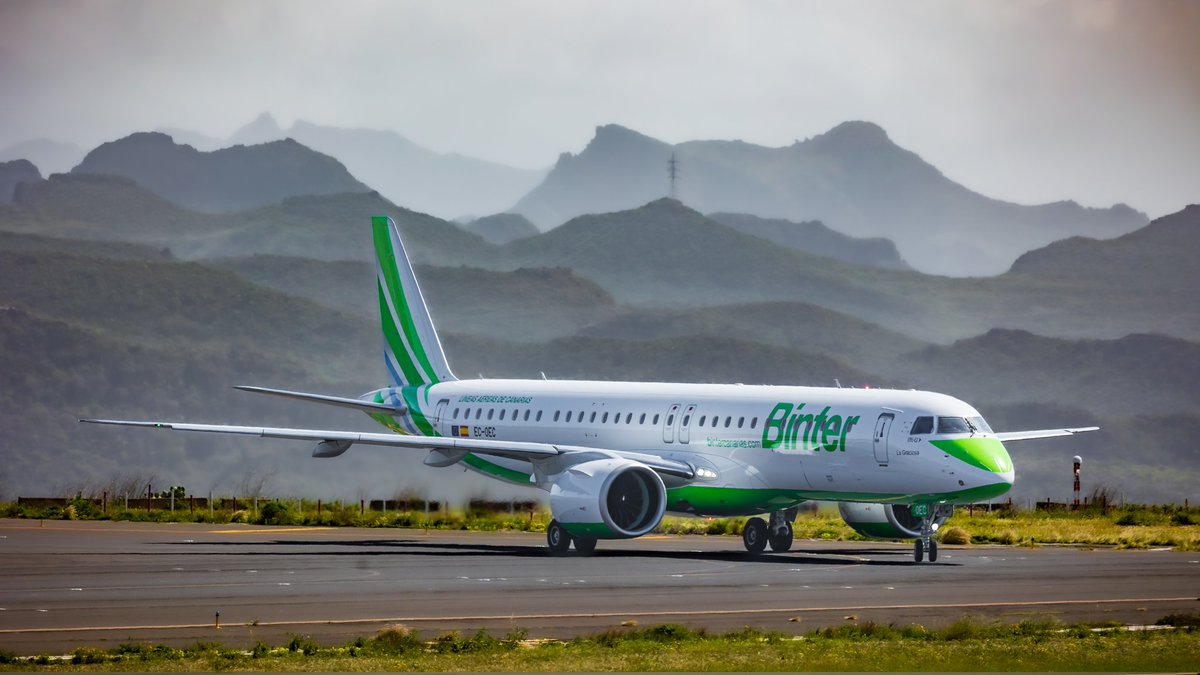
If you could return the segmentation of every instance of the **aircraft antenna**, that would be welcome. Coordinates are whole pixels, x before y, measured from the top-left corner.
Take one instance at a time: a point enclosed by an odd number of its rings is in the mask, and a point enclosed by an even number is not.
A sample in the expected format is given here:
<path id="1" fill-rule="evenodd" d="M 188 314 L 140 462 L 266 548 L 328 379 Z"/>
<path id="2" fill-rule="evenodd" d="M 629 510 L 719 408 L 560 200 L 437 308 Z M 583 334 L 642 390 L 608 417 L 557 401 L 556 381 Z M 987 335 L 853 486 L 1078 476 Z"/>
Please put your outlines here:
<path id="1" fill-rule="evenodd" d="M 679 174 L 678 169 L 678 162 L 675 153 L 673 152 L 668 162 L 667 161 L 669 180 L 669 195 L 671 199 L 676 199 L 676 186 L 677 178 Z"/>

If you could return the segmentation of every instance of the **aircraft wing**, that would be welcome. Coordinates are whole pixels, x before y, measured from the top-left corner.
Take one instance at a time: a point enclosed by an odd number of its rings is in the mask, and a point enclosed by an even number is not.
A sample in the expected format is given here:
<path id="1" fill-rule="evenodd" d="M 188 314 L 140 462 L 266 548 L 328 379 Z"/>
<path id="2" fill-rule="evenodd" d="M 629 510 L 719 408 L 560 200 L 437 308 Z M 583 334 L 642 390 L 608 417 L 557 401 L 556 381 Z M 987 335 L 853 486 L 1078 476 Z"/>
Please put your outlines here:
<path id="1" fill-rule="evenodd" d="M 1072 428 L 1054 429 L 1008 432 L 996 433 L 997 438 L 1002 442 L 1009 442 L 1068 436 L 1072 436 L 1081 433 L 1090 432 L 1099 430 L 1099 427 L 1094 427 Z"/>
<path id="2" fill-rule="evenodd" d="M 97 419 L 80 419 L 84 423 L 153 428 L 181 431 L 216 433 L 341 444 L 341 452 L 354 443 L 421 450 L 440 450 L 451 463 L 467 452 L 528 461 L 578 453 L 594 453 L 601 450 L 642 463 L 657 472 L 689 479 L 694 477 L 693 467 L 687 463 L 647 454 L 541 443 L 459 438 L 416 436 L 382 433 L 352 432 L 333 430 L 280 428 Z"/>

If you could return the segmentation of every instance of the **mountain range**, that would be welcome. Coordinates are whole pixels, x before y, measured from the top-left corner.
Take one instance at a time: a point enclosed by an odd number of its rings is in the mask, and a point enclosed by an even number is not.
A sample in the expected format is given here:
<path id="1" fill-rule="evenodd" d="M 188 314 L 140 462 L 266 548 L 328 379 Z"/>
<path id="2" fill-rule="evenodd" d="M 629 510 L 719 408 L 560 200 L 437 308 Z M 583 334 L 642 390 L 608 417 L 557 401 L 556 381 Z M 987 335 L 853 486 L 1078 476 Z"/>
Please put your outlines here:
<path id="1" fill-rule="evenodd" d="M 235 146 L 210 152 L 200 152 L 189 146 L 176 144 L 168 135 L 150 132 L 133 134 L 117 141 L 103 144 L 87 154 L 71 173 L 115 175 L 127 177 L 157 194 L 181 206 L 203 212 L 225 212 L 276 203 L 290 196 L 370 191 L 367 187 L 355 179 L 337 159 L 316 152 L 290 139 L 253 146 Z"/>
<path id="2" fill-rule="evenodd" d="M 508 208 L 538 183 L 545 174 L 545 170 L 522 169 L 458 154 L 434 152 L 392 131 L 333 127 L 297 120 L 285 131 L 269 113 L 264 113 L 225 139 L 216 139 L 177 129 L 164 130 L 179 142 L 192 144 L 199 149 L 213 150 L 234 145 L 255 145 L 291 138 L 317 151 L 337 158 L 357 178 L 381 193 L 389 200 L 412 210 L 446 218 L 476 217 L 496 213 Z"/>
<path id="3" fill-rule="evenodd" d="M 1104 239 L 1133 231 L 1147 223 L 1146 216 L 1120 203 L 1107 209 L 1086 208 L 1072 202 L 1025 206 L 987 198 L 954 182 L 914 153 L 897 146 L 878 125 L 866 122 L 845 122 L 822 135 L 774 149 L 738 141 L 693 141 L 671 145 L 617 125 L 600 126 L 581 154 L 563 154 L 541 184 L 512 207 L 543 229 L 552 228 L 577 216 L 633 208 L 668 192 L 666 164 L 674 156 L 681 172 L 677 190 L 679 200 L 702 212 L 730 212 L 797 221 L 818 220 L 841 233 L 857 237 L 885 237 L 894 241 L 907 264 L 926 272 L 959 276 L 999 275 L 1023 252 L 1075 234 Z"/>
<path id="4" fill-rule="evenodd" d="M 1200 207 L 1194 206 L 1118 236 L 1071 237 L 1019 255 L 1009 271 L 985 279 L 929 275 L 903 251 L 903 241 L 849 235 L 832 220 L 699 208 L 680 183 L 679 201 L 652 195 L 645 203 L 576 216 L 544 233 L 514 212 L 458 224 L 392 202 L 336 160 L 293 141 L 273 141 L 274 119 L 260 119 L 234 136 L 248 145 L 202 152 L 159 135 L 136 135 L 97 152 L 90 169 L 42 178 L 35 166 L 12 164 L 12 202 L 0 204 L 0 416 L 8 442 L 0 447 L 0 491 L 34 485 L 64 488 L 138 467 L 198 490 L 229 484 L 249 467 L 279 469 L 281 489 L 318 496 L 359 489 L 375 497 L 428 482 L 440 491 L 460 478 L 420 468 L 419 458 L 367 451 L 332 462 L 313 462 L 293 444 L 237 442 L 218 448 L 202 439 L 116 432 L 105 440 L 79 430 L 75 417 L 97 414 L 373 428 L 363 416 L 290 404 L 227 390 L 243 383 L 353 395 L 382 384 L 368 218 L 379 213 L 396 218 L 456 372 L 463 376 L 572 377 L 931 388 L 975 403 L 998 430 L 1098 424 L 1104 431 L 1077 440 L 1015 445 L 1019 497 L 1061 495 L 1058 474 L 1076 452 L 1088 457 L 1090 478 L 1113 482 L 1133 500 L 1195 499 L 1200 467 L 1189 442 L 1200 427 L 1200 299 L 1194 259 L 1200 248 Z M 870 180 L 886 182 L 897 169 L 917 192 L 941 185 L 937 171 L 920 173 L 917 156 L 880 141 L 880 133 L 854 125 L 795 156 L 827 155 L 820 171 L 893 154 Z M 738 173 L 769 148 L 711 141 L 704 156 L 726 169 L 727 184 L 757 185 Z M 617 129 L 613 168 L 652 144 Z M 694 163 L 698 146 L 679 144 L 676 156 Z M 578 159 L 582 170 L 596 169 L 588 148 Z M 814 168 L 832 192 L 847 188 Z M 241 185 L 216 180 L 230 171 L 241 177 Z M 97 164 L 101 158 L 123 168 L 124 176 Z M 640 182 L 616 180 L 615 195 Z M 504 490 L 477 480 L 468 490 Z M 188 186 L 186 173 L 210 177 Z"/>

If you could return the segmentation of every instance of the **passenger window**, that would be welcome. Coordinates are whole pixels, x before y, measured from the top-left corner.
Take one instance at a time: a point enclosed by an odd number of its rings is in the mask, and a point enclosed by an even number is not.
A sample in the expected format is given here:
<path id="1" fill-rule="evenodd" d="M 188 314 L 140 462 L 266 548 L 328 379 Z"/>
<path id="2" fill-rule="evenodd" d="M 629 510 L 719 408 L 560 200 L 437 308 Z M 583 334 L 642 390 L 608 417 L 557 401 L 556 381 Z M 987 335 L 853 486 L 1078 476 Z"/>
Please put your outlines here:
<path id="1" fill-rule="evenodd" d="M 538 410 L 536 415 L 535 422 L 540 422 L 542 418 L 543 412 L 542 410 Z"/>
<path id="2" fill-rule="evenodd" d="M 933 418 L 929 416 L 917 417 L 913 424 L 910 433 L 911 436 L 926 435 L 931 434 L 933 430 Z"/>
<path id="3" fill-rule="evenodd" d="M 565 422 L 570 423 L 572 418 L 572 411 L 568 411 L 566 415 Z"/>
<path id="4" fill-rule="evenodd" d="M 642 413 L 639 418 L 639 424 L 644 426 L 646 418 L 646 414 Z"/>
<path id="5" fill-rule="evenodd" d="M 453 414 L 452 419 L 458 419 L 458 417 L 460 410 L 459 408 L 455 408 Z"/>
<path id="6" fill-rule="evenodd" d="M 690 420 L 690 416 L 686 415 L 685 415 L 682 420 L 681 425 L 683 427 L 688 427 L 689 425 Z"/>
<path id="7" fill-rule="evenodd" d="M 674 420 L 674 416 L 673 414 L 668 416 L 666 423 L 667 426 L 673 426 Z"/>
<path id="8" fill-rule="evenodd" d="M 481 408 L 476 410 L 476 418 L 477 420 L 482 418 L 483 413 L 483 409 Z"/>
<path id="9" fill-rule="evenodd" d="M 755 430 L 757 422 L 757 417 L 753 417 L 751 421 L 750 428 Z"/>
<path id="10" fill-rule="evenodd" d="M 620 413 L 616 413 L 613 419 L 614 419 L 614 424 L 619 424 L 621 416 Z"/>
<path id="11" fill-rule="evenodd" d="M 560 411 L 555 410 L 554 414 L 553 419 L 554 422 L 558 422 L 560 417 Z"/>
<path id="12" fill-rule="evenodd" d="M 593 411 L 590 416 L 589 422 L 593 423 L 595 422 L 597 413 Z"/>
<path id="13" fill-rule="evenodd" d="M 745 419 L 744 417 L 739 417 L 737 426 L 739 429 L 743 428 Z"/>
<path id="14" fill-rule="evenodd" d="M 730 427 L 732 422 L 732 418 L 731 416 L 727 416 L 724 424 L 725 428 L 729 428 Z"/>
<path id="15" fill-rule="evenodd" d="M 602 417 L 601 422 L 603 423 L 607 423 L 607 420 L 609 416 L 609 413 L 605 412 Z M 593 416 L 594 418 L 594 413 Z"/>
<path id="16" fill-rule="evenodd" d="M 632 413 L 628 413 L 626 417 L 625 424 L 628 425 L 631 423 L 633 415 Z"/>
<path id="17" fill-rule="evenodd" d="M 653 418 L 652 423 L 653 425 L 657 425 L 659 421 L 660 416 L 659 414 L 655 414 Z"/>
<path id="18" fill-rule="evenodd" d="M 499 420 L 501 420 L 501 421 L 505 419 L 505 410 L 501 409 L 500 411 Z"/>
<path id="19" fill-rule="evenodd" d="M 713 416 L 711 425 L 714 429 L 718 426 L 719 422 L 719 416 L 715 415 Z"/>
<path id="20" fill-rule="evenodd" d="M 703 414 L 699 421 L 698 426 L 703 427 L 707 418 Z"/>
<path id="21" fill-rule="evenodd" d="M 938 434 L 963 433 L 970 433 L 971 431 L 965 419 L 961 417 L 938 417 Z"/>
<path id="22" fill-rule="evenodd" d="M 488 412 L 487 418 L 488 420 L 492 420 L 494 416 L 495 410 L 496 409 L 489 409 Z"/>

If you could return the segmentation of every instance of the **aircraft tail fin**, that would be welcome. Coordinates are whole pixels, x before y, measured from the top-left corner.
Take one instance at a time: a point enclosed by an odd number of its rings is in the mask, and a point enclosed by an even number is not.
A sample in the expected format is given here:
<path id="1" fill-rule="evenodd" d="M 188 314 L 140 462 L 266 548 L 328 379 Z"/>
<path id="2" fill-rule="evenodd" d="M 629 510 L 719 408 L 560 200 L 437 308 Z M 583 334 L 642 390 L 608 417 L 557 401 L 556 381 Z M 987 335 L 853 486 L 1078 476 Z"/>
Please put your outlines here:
<path id="1" fill-rule="evenodd" d="M 417 386 L 457 380 L 450 369 L 395 223 L 390 217 L 374 216 L 371 221 L 376 258 L 378 295 L 386 365 L 393 382 L 398 386 Z"/>

